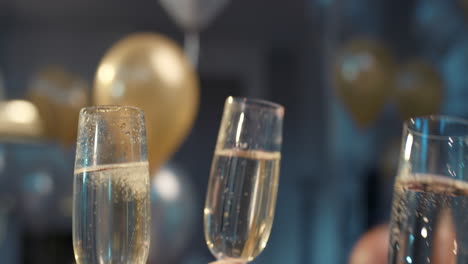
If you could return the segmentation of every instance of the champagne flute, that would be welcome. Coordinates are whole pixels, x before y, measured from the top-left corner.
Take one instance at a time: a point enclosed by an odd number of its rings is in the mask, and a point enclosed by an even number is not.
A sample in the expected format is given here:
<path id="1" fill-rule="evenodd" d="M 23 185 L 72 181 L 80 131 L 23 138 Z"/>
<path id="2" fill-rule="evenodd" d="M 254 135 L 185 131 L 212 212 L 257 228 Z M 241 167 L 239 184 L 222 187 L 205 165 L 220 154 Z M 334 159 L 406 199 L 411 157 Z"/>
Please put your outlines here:
<path id="1" fill-rule="evenodd" d="M 468 263 L 468 237 L 467 233 L 468 223 L 468 120 L 444 116 L 430 116 L 414 118 L 405 123 L 398 172 L 394 189 L 390 234 L 390 241 L 388 263 L 410 263 L 414 264 L 425 263 L 439 264 L 458 263 Z"/>
<path id="2" fill-rule="evenodd" d="M 135 107 L 119 106 L 95 106 L 82 109 L 80 113 L 76 154 L 74 178 L 73 211 L 73 242 L 76 264 L 142 264 L 146 262 L 148 256 L 150 227 L 150 197 L 145 125 L 143 111 Z"/>
<path id="3" fill-rule="evenodd" d="M 204 224 L 205 238 L 208 246 L 213 255 L 219 260 L 226 260 L 237 263 L 245 263 L 251 261 L 262 252 L 268 241 L 274 217 L 279 175 L 280 154 L 282 139 L 282 127 L 284 108 L 277 104 L 266 101 L 242 98 L 228 97 L 226 101 L 213 160 L 204 210 Z"/>

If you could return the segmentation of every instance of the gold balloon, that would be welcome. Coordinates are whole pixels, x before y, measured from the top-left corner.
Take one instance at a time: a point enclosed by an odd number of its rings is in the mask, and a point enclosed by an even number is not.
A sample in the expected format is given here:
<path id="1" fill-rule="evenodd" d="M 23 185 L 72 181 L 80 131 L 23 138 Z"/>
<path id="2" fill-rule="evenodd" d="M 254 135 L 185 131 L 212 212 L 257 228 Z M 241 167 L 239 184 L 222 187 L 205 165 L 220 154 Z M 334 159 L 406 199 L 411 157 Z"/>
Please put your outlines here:
<path id="1" fill-rule="evenodd" d="M 38 108 L 42 119 L 44 123 L 44 136 L 51 139 L 57 140 L 65 146 L 76 144 L 76 140 L 78 119 L 78 114 L 81 108 L 89 105 L 89 89 L 83 80 L 59 67 L 53 66 L 47 66 L 40 70 L 33 79 L 30 85 L 27 96 Z"/>
<path id="2" fill-rule="evenodd" d="M 145 111 L 147 131 L 147 141 L 150 165 L 152 171 L 160 167 L 176 150 L 188 134 L 191 128 L 198 109 L 199 91 L 198 80 L 194 70 L 183 52 L 175 42 L 161 35 L 150 33 L 136 33 L 121 40 L 108 50 L 100 63 L 96 73 L 94 87 L 94 103 L 103 105 L 107 104 L 130 105 L 140 107 Z"/>
<path id="3" fill-rule="evenodd" d="M 12 100 L 8 101 L 0 101 L 0 138 L 3 140 L 12 140 L 37 139 L 42 135 L 43 127 L 37 107 L 30 102 L 22 100 Z"/>
<path id="4" fill-rule="evenodd" d="M 405 120 L 411 117 L 438 113 L 442 103 L 443 82 L 439 74 L 431 65 L 424 61 L 415 59 L 402 66 L 396 76 L 395 87 L 395 96 L 397 101 L 398 109 Z"/>
<path id="5" fill-rule="evenodd" d="M 346 43 L 334 62 L 333 77 L 337 94 L 354 119 L 360 127 L 365 127 L 371 124 L 378 116 L 391 92 L 393 78 L 395 69 L 393 57 L 389 50 L 383 45 L 376 41 L 369 39 L 359 38 Z"/>

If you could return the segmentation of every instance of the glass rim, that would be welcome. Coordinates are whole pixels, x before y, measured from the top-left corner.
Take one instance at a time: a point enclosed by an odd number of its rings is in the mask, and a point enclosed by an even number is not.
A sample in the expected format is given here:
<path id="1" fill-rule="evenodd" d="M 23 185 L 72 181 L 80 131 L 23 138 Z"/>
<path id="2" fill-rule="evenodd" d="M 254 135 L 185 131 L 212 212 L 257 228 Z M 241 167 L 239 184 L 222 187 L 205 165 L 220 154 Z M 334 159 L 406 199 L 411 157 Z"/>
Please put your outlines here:
<path id="1" fill-rule="evenodd" d="M 269 108 L 275 110 L 280 109 L 284 110 L 284 106 L 278 103 L 262 99 L 253 98 L 241 97 L 234 96 L 230 96 L 226 99 L 228 103 L 230 103 L 235 102 L 250 105 L 254 105 Z"/>
<path id="2" fill-rule="evenodd" d="M 429 115 L 425 116 L 421 116 L 415 117 L 409 119 L 404 122 L 404 129 L 412 133 L 411 134 L 430 139 L 439 140 L 446 140 L 450 138 L 461 139 L 468 139 L 468 133 L 465 135 L 439 135 L 432 133 L 425 133 L 421 132 L 414 127 L 416 120 L 427 120 L 439 122 L 445 120 L 458 125 L 466 126 L 468 130 L 468 120 L 460 117 L 445 115 Z"/>
<path id="3" fill-rule="evenodd" d="M 133 112 L 137 114 L 142 114 L 144 113 L 143 109 L 142 109 L 138 107 L 127 105 L 92 105 L 94 106 L 89 106 L 81 108 L 80 114 L 87 112 L 88 114 L 97 113 L 113 113 L 121 111 L 129 111 Z"/>

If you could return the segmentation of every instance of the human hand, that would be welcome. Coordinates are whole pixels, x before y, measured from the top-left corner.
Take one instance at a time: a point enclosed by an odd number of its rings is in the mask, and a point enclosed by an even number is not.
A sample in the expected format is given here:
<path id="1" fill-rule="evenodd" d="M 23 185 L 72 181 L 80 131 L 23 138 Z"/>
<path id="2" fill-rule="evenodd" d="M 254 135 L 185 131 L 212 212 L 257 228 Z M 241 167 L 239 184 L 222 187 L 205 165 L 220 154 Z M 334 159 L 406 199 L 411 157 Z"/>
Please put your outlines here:
<path id="1" fill-rule="evenodd" d="M 380 225 L 375 227 L 362 236 L 360 240 L 356 244 L 352 251 L 350 259 L 349 264 L 386 264 L 387 260 L 389 239 L 388 225 Z"/>
<path id="2" fill-rule="evenodd" d="M 389 243 L 389 229 L 387 225 L 382 225 L 375 227 L 366 233 L 365 233 L 356 244 L 352 251 L 349 264 L 385 264 L 387 263 Z M 456 240 L 455 230 L 452 217 L 449 213 L 443 213 L 434 229 L 432 244 L 432 253 L 430 263 L 437 264 L 449 264 L 456 263 L 456 256 L 458 250 Z"/>

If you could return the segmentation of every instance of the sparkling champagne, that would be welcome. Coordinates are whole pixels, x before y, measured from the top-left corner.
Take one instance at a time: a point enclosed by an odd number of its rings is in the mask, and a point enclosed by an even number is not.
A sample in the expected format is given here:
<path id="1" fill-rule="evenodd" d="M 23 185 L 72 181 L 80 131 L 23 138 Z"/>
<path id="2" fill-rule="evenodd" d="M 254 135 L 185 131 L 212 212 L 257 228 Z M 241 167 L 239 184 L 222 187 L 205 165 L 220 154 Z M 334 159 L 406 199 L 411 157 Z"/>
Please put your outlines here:
<path id="1" fill-rule="evenodd" d="M 236 259 L 246 261 L 251 261 L 263 250 L 267 243 L 270 233 L 274 216 L 278 184 L 279 172 L 280 152 L 228 150 L 216 150 L 212 165 L 206 204 L 204 211 L 205 236 L 209 249 L 219 259 Z"/>
<path id="2" fill-rule="evenodd" d="M 74 211 L 76 215 L 74 219 L 73 245 L 77 264 L 141 264 L 146 263 L 149 248 L 150 232 L 149 220 L 150 216 L 149 174 L 147 162 L 136 162 L 89 167 L 75 171 L 74 184 Z"/>
<path id="3" fill-rule="evenodd" d="M 468 183 L 452 178 L 426 174 L 416 174 L 397 178 L 393 201 L 391 228 L 391 236 L 388 263 L 394 264 L 399 263 L 419 264 L 424 263 L 441 264 L 468 263 Z"/>

